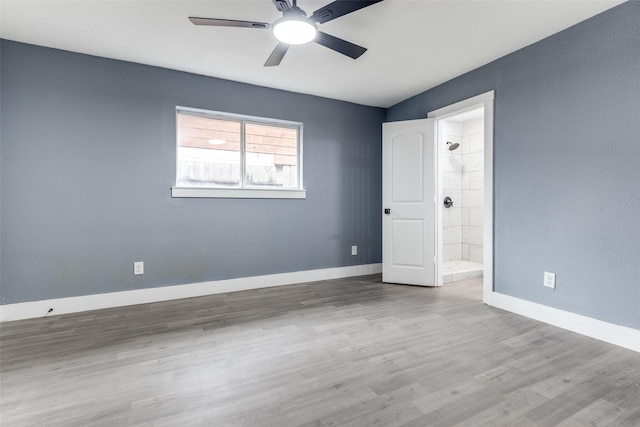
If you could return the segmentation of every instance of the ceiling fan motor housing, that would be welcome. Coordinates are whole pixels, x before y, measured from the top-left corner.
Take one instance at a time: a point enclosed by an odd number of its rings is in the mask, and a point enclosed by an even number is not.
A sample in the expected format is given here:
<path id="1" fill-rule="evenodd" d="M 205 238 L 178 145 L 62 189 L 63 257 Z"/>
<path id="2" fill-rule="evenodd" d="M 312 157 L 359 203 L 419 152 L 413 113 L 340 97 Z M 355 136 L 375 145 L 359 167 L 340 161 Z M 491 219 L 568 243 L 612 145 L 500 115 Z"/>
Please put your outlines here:
<path id="1" fill-rule="evenodd" d="M 299 45 L 309 43 L 315 39 L 317 32 L 317 25 L 309 19 L 304 11 L 296 6 L 294 6 L 283 11 L 283 17 L 274 23 L 272 27 L 273 34 L 280 42 L 292 45 Z"/>

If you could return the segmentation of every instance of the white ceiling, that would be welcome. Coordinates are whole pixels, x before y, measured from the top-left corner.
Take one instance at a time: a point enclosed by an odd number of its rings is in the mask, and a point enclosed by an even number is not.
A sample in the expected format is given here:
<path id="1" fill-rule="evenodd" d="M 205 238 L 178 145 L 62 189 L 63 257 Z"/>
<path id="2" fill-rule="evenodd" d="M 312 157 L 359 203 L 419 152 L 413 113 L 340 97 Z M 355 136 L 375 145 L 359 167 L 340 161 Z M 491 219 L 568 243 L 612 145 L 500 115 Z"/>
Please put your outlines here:
<path id="1" fill-rule="evenodd" d="M 321 25 L 320 30 L 370 49 L 361 58 L 353 60 L 314 43 L 292 47 L 278 67 L 262 67 L 277 42 L 269 30 L 234 28 L 199 27 L 190 23 L 187 18 L 193 16 L 273 22 L 281 16 L 270 0 L 233 1 L 147 0 L 37 0 L 0 0 L 0 37 L 7 39 L 105 57 L 135 62 L 380 107 L 387 107 L 544 38 L 621 3 L 617 0 L 551 0 L 445 1 L 387 0 Z M 300 0 L 298 5 L 309 14 L 330 1 Z"/>

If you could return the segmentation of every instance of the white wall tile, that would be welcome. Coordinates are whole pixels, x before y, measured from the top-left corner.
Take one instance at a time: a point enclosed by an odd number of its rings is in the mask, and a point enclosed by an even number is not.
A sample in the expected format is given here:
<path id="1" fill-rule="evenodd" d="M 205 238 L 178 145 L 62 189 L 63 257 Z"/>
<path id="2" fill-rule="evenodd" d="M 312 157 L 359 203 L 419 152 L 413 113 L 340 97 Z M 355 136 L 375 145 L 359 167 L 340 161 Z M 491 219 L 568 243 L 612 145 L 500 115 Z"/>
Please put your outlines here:
<path id="1" fill-rule="evenodd" d="M 479 245 L 483 244 L 483 227 L 463 226 L 462 241 L 464 243 Z"/>
<path id="2" fill-rule="evenodd" d="M 484 117 L 480 117 L 475 119 L 465 121 L 461 123 L 461 128 L 460 132 L 462 135 L 466 135 L 480 133 L 484 133 Z"/>
<path id="3" fill-rule="evenodd" d="M 462 208 L 468 210 L 469 214 L 468 223 L 464 224 L 464 215 L 463 218 L 463 225 L 469 225 L 479 227 L 483 227 L 484 223 L 483 222 L 483 208 Z"/>
<path id="4" fill-rule="evenodd" d="M 461 145 L 463 148 L 463 154 L 468 154 L 473 153 L 480 152 L 484 151 L 484 134 L 474 134 L 472 135 L 467 135 L 462 137 L 462 141 Z"/>
<path id="5" fill-rule="evenodd" d="M 463 165 L 462 170 L 470 172 L 473 171 L 484 171 L 484 152 L 474 152 L 476 153 L 465 154 L 462 159 Z"/>
<path id="6" fill-rule="evenodd" d="M 443 250 L 442 252 L 443 260 L 441 261 L 446 262 L 450 260 L 450 249 L 449 251 L 450 245 L 448 244 L 443 244 Z"/>
<path id="7" fill-rule="evenodd" d="M 462 210 L 462 221 L 461 225 L 476 225 L 470 223 L 470 208 L 463 207 Z"/>
<path id="8" fill-rule="evenodd" d="M 443 244 L 461 244 L 462 240 L 462 226 L 456 226 L 454 227 L 448 227 L 443 230 Z"/>
<path id="9" fill-rule="evenodd" d="M 453 226 L 459 226 L 463 225 L 462 210 L 462 208 L 456 207 L 455 206 L 444 210 L 448 210 L 450 214 L 450 225 Z"/>
<path id="10" fill-rule="evenodd" d="M 469 183 L 468 189 L 484 189 L 484 171 L 474 171 L 472 172 L 466 172 L 468 177 Z M 463 186 L 464 184 L 464 172 L 463 171 Z"/>
<path id="11" fill-rule="evenodd" d="M 465 172 L 464 169 L 461 175 L 461 188 L 464 190 L 470 189 L 470 173 L 472 172 Z"/>
<path id="12" fill-rule="evenodd" d="M 443 154 L 440 159 L 441 164 L 440 165 L 440 171 L 447 171 L 462 172 L 462 163 L 463 159 L 461 154 L 455 154 L 448 152 Z"/>
<path id="13" fill-rule="evenodd" d="M 442 187 L 443 191 L 452 190 L 460 190 L 462 187 L 462 180 L 463 178 L 461 172 L 447 171 L 441 171 L 442 183 Z"/>
<path id="14" fill-rule="evenodd" d="M 464 207 L 483 207 L 484 203 L 484 191 L 479 189 L 480 190 L 468 190 L 463 192 L 463 196 L 462 205 Z"/>
<path id="15" fill-rule="evenodd" d="M 469 260 L 473 262 L 482 263 L 483 263 L 483 246 L 477 245 L 469 245 Z"/>
<path id="16" fill-rule="evenodd" d="M 462 133 L 462 122 L 449 121 L 445 120 L 440 120 L 438 124 L 442 127 L 440 129 L 443 134 L 452 134 L 460 136 Z"/>
<path id="17" fill-rule="evenodd" d="M 462 246 L 462 252 L 461 259 L 464 260 L 469 260 L 470 254 L 470 245 L 468 244 L 463 243 Z"/>
<path id="18" fill-rule="evenodd" d="M 442 214 L 441 212 L 442 220 L 442 225 L 443 229 L 448 227 L 451 226 L 450 217 L 450 209 L 441 208 Z"/>
<path id="19" fill-rule="evenodd" d="M 461 145 L 459 149 L 460 150 L 461 150 L 463 155 L 470 153 L 471 145 L 469 142 L 469 136 L 463 136 L 461 139 Z"/>
<path id="20" fill-rule="evenodd" d="M 462 244 L 453 244 L 451 245 L 450 246 L 450 261 L 457 260 L 461 260 L 462 258 Z"/>

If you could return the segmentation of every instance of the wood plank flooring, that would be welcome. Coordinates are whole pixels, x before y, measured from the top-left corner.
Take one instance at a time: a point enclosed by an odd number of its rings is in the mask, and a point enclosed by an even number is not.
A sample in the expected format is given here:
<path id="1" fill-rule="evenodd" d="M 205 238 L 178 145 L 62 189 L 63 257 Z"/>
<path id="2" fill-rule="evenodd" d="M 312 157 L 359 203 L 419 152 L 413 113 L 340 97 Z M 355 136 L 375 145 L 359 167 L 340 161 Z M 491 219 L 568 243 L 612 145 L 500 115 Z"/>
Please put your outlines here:
<path id="1" fill-rule="evenodd" d="M 437 289 L 382 284 L 378 275 L 242 292 L 14 322 L 0 325 L 0 424 L 4 426 L 402 426 L 640 426 L 640 354 L 486 306 L 481 303 L 481 279 L 469 279 Z"/>

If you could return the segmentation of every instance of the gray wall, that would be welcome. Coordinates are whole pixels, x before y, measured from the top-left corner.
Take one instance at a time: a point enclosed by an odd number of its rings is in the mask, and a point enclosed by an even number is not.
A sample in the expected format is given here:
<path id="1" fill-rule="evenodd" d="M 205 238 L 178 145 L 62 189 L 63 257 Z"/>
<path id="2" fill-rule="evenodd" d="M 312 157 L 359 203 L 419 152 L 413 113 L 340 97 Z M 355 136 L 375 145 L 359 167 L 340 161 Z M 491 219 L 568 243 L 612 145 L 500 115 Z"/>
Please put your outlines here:
<path id="1" fill-rule="evenodd" d="M 425 117 L 427 112 L 495 88 L 494 195 L 495 291 L 505 294 L 622 325 L 640 329 L 640 2 L 628 2 L 551 37 L 398 104 L 388 110 L 387 121 Z M 556 291 L 542 287 L 543 271 L 557 273 Z"/>
<path id="2" fill-rule="evenodd" d="M 3 40 L 0 45 L 1 141 L 1 300 L 3 304 L 268 274 L 381 262 L 381 127 L 385 110 L 173 71 L 44 48 Z M 175 105 L 304 122 L 304 181 L 309 196 L 304 200 L 172 199 L 169 191 L 175 180 Z M 145 261 L 145 276 L 132 276 L 133 261 Z M 358 256 L 350 256 L 351 244 L 359 245 Z"/>

